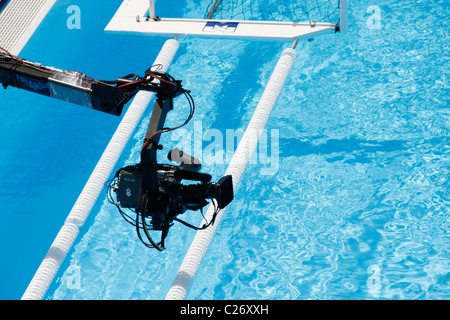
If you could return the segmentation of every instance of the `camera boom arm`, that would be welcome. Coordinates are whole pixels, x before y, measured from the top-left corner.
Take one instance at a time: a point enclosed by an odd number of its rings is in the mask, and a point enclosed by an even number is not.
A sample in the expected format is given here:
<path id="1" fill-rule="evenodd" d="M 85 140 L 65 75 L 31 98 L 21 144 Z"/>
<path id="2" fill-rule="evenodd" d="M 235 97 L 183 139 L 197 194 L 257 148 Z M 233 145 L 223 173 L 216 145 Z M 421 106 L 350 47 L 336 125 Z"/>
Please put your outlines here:
<path id="1" fill-rule="evenodd" d="M 120 115 L 125 104 L 140 90 L 156 92 L 169 96 L 175 96 L 183 93 L 179 82 L 173 79 L 165 73 L 158 72 L 149 68 L 142 77 L 134 74 L 129 74 L 112 81 L 98 80 L 90 77 L 78 71 L 66 70 L 61 70 L 17 57 L 0 47 L 0 82 L 5 89 L 10 86 L 90 108 L 114 115 Z"/>

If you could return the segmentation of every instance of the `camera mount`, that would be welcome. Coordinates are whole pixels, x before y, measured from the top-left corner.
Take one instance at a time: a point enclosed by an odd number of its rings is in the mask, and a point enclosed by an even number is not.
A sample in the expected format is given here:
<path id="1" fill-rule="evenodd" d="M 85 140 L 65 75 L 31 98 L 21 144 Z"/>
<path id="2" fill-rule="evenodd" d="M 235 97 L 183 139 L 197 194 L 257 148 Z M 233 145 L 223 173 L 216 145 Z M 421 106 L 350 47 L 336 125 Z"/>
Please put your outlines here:
<path id="1" fill-rule="evenodd" d="M 211 182 L 211 175 L 199 172 L 201 165 L 200 161 L 177 149 L 170 150 L 167 158 L 179 165 L 159 164 L 157 160 L 157 151 L 163 148 L 159 143 L 161 133 L 174 130 L 188 123 L 192 117 L 195 109 L 195 104 L 188 91 L 181 88 L 181 81 L 173 81 L 171 77 L 165 74 L 160 74 L 161 88 L 157 93 L 157 98 L 153 109 L 141 152 L 140 163 L 122 168 L 117 171 L 108 193 L 112 199 L 111 188 L 116 194 L 116 201 L 109 201 L 115 204 L 126 221 L 135 226 L 138 237 L 148 248 L 155 248 L 161 252 L 164 248 L 164 241 L 173 222 L 177 221 L 193 229 L 204 229 L 213 224 L 218 211 L 226 207 L 233 200 L 233 190 L 232 179 L 230 175 L 223 177 L 216 183 Z M 190 104 L 191 111 L 187 119 L 182 125 L 172 128 L 163 128 L 167 113 L 173 109 L 173 99 L 181 94 L 185 94 Z M 212 219 L 201 227 L 196 227 L 176 217 L 188 210 L 200 210 L 208 204 L 207 198 L 211 200 L 216 209 Z M 150 231 L 161 231 L 161 240 L 157 243 L 150 234 Z M 125 209 L 131 209 L 136 215 L 134 219 L 125 213 Z M 182 180 L 188 180 L 197 184 L 181 184 Z M 148 241 L 144 241 L 142 231 Z"/>

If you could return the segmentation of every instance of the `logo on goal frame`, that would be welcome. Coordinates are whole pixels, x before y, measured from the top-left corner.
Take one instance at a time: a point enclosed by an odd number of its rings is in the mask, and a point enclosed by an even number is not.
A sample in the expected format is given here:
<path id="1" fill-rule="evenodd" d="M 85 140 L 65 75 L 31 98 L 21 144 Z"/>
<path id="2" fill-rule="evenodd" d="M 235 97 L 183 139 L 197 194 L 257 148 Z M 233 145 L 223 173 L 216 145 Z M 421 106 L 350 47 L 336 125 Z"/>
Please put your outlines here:
<path id="1" fill-rule="evenodd" d="M 218 32 L 233 33 L 235 32 L 237 28 L 239 23 L 237 22 L 226 22 L 208 21 L 205 25 L 202 31 L 205 32 Z"/>

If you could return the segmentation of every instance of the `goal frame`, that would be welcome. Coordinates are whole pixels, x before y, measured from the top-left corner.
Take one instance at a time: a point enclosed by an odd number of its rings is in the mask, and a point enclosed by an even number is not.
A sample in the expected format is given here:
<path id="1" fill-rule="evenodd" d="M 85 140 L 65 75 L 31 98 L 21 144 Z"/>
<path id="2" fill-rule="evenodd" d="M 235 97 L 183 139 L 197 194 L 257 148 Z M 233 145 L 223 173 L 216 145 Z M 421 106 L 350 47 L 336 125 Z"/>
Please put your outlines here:
<path id="1" fill-rule="evenodd" d="M 153 35 L 159 35 L 176 37 L 187 36 L 244 39 L 267 40 L 292 40 L 340 31 L 341 32 L 346 31 L 347 27 L 347 0 L 340 0 L 340 20 L 337 24 L 311 21 L 307 22 L 252 21 L 254 20 L 231 20 L 209 19 L 193 19 L 161 18 L 156 15 L 155 4 L 155 0 L 124 0 L 111 20 L 106 27 L 105 31 L 123 32 L 130 33 L 143 33 Z"/>

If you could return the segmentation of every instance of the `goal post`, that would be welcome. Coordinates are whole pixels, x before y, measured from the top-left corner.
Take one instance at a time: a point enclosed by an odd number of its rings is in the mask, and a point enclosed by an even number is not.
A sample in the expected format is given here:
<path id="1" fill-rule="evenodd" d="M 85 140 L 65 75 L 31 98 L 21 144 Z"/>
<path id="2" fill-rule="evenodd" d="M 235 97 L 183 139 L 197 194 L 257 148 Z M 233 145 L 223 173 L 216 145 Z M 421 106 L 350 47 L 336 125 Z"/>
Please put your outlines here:
<path id="1" fill-rule="evenodd" d="M 124 0 L 119 8 L 105 29 L 107 31 L 134 33 L 143 33 L 155 35 L 174 36 L 192 36 L 222 38 L 232 38 L 270 40 L 290 40 L 347 30 L 346 5 L 347 0 L 311 0 L 309 4 L 305 1 L 292 1 L 288 4 L 274 0 L 251 1 L 247 0 L 212 0 L 203 18 L 193 19 L 171 18 L 158 17 L 155 8 L 155 0 Z"/>
<path id="2" fill-rule="evenodd" d="M 347 0 L 340 0 L 339 3 L 339 13 L 340 11 L 338 26 L 339 24 L 339 31 L 342 32 L 346 32 L 347 30 L 348 25 L 347 12 Z"/>
<path id="3" fill-rule="evenodd" d="M 156 18 L 155 5 L 155 0 L 149 0 L 149 17 L 150 19 L 154 19 Z"/>

